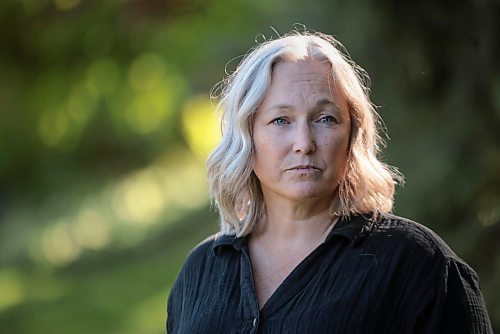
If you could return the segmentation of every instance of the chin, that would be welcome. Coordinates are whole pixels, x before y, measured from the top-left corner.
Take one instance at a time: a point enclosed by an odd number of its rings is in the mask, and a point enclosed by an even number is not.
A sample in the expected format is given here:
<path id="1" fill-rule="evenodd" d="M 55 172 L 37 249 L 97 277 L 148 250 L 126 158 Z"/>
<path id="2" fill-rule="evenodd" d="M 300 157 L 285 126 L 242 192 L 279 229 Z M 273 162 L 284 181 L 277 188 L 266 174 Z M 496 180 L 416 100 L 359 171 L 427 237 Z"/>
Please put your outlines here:
<path id="1" fill-rule="evenodd" d="M 327 200 L 331 200 L 332 195 L 331 197 L 332 192 L 330 191 L 319 191 L 318 187 L 305 187 L 307 188 L 297 189 L 289 193 L 287 197 L 296 201 L 308 201 L 312 199 L 316 199 L 319 201 Z"/>

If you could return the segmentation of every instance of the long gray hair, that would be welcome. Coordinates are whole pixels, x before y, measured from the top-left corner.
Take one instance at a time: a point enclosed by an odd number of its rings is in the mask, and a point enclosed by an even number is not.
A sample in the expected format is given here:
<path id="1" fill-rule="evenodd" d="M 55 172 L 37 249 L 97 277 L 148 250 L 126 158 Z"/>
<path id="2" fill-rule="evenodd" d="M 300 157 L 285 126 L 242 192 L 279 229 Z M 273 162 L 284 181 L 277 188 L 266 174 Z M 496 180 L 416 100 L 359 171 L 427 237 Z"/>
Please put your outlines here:
<path id="1" fill-rule="evenodd" d="M 211 197 L 220 214 L 220 230 L 224 234 L 248 235 L 265 215 L 265 207 L 260 183 L 252 169 L 254 153 L 253 149 L 252 130 L 254 116 L 266 95 L 271 83 L 273 65 L 281 61 L 298 61 L 310 58 L 330 62 L 333 77 L 337 86 L 347 99 L 351 118 L 351 127 L 350 150 L 345 173 L 338 186 L 336 194 L 330 209 L 331 215 L 346 215 L 354 213 L 387 212 L 392 210 L 395 185 L 402 180 L 402 175 L 395 169 L 378 160 L 377 156 L 383 143 L 377 129 L 379 117 L 369 98 L 368 75 L 346 55 L 341 52 L 342 45 L 331 36 L 318 33 L 294 32 L 287 35 L 261 44 L 246 55 L 237 68 L 222 84 L 222 90 L 219 99 L 218 109 L 221 113 L 222 140 L 209 157 L 207 161 L 208 178 Z"/>

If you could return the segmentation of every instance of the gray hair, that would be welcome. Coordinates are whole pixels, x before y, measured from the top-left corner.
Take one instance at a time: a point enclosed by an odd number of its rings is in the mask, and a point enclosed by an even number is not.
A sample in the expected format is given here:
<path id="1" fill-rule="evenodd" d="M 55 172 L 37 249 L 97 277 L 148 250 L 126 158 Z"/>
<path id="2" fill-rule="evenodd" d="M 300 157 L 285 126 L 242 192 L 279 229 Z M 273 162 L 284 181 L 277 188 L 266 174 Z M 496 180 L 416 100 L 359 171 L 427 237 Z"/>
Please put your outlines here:
<path id="1" fill-rule="evenodd" d="M 365 71 L 355 64 L 346 53 L 342 53 L 343 46 L 330 35 L 305 32 L 293 32 L 282 37 L 262 43 L 245 56 L 235 71 L 222 82 L 222 89 L 217 110 L 222 111 L 221 118 L 222 140 L 209 157 L 207 161 L 208 179 L 211 197 L 220 214 L 220 225 L 221 233 L 242 236 L 249 234 L 260 220 L 265 216 L 265 207 L 260 183 L 252 169 L 254 154 L 252 132 L 254 116 L 265 97 L 271 84 L 273 66 L 280 61 L 297 61 L 309 58 L 326 61 L 331 65 L 333 78 L 348 102 L 351 124 L 350 150 L 345 173 L 339 183 L 337 193 L 330 207 L 330 214 L 335 215 L 344 215 L 375 212 L 388 212 L 392 210 L 395 185 L 402 180 L 402 175 L 394 168 L 378 160 L 377 155 L 383 142 L 378 132 L 379 116 L 369 98 L 369 78 Z"/>

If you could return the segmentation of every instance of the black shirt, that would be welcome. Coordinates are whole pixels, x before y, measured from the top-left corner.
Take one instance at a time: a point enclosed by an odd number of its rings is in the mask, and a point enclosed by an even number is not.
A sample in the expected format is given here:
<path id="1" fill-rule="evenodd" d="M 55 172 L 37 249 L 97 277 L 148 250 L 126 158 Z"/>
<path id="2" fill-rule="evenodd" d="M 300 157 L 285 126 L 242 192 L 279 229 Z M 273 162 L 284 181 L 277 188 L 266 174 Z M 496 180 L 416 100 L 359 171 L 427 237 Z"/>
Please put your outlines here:
<path id="1" fill-rule="evenodd" d="M 462 260 L 433 232 L 420 224 L 393 215 L 383 214 L 373 218 L 361 215 L 341 218 L 332 229 L 325 241 L 303 260 L 281 284 L 259 312 L 246 237 L 238 238 L 226 235 L 214 235 L 191 251 L 169 295 L 167 326 L 167 333 L 493 333 L 480 289 L 476 273 Z"/>

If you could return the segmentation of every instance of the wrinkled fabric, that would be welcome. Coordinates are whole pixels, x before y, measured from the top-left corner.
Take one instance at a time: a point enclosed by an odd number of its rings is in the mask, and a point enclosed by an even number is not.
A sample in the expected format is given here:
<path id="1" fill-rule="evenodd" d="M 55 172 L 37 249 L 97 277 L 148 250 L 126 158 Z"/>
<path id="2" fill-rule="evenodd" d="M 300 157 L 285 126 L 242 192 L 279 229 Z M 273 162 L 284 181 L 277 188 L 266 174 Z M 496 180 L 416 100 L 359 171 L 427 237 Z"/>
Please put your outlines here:
<path id="1" fill-rule="evenodd" d="M 260 310 L 257 302 L 247 241 L 247 237 L 238 238 L 227 235 L 214 235 L 200 244 L 190 253 L 173 286 L 168 300 L 167 333 L 398 333 L 492 333 L 491 325 L 479 285 L 477 273 L 461 259 L 431 230 L 415 222 L 389 214 L 342 217 L 332 229 L 327 238 L 292 271 Z"/>

